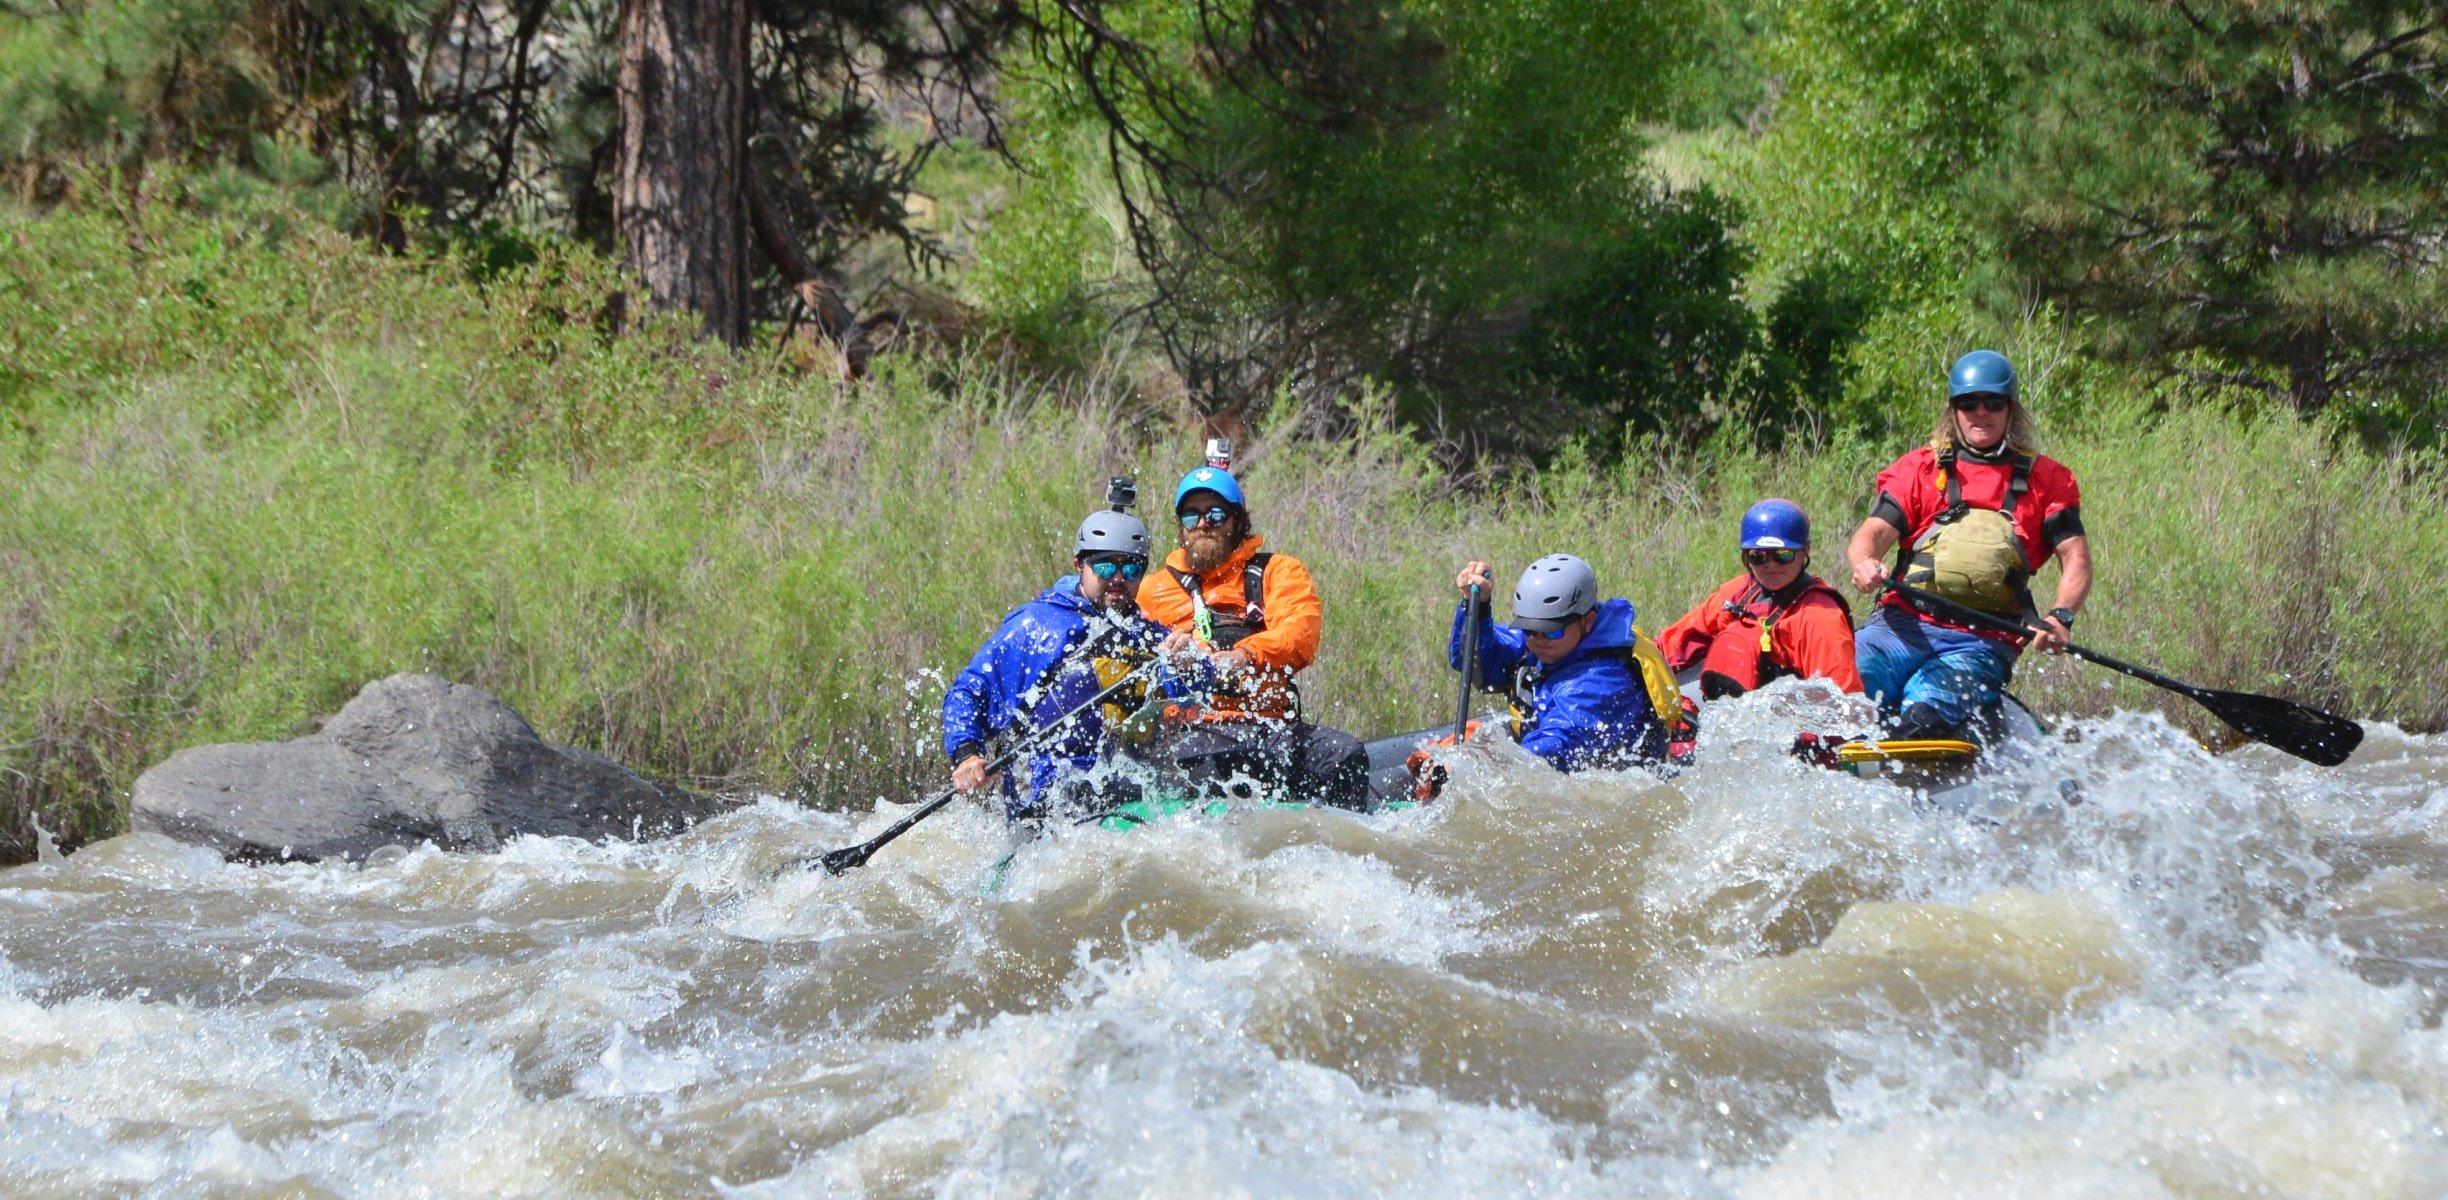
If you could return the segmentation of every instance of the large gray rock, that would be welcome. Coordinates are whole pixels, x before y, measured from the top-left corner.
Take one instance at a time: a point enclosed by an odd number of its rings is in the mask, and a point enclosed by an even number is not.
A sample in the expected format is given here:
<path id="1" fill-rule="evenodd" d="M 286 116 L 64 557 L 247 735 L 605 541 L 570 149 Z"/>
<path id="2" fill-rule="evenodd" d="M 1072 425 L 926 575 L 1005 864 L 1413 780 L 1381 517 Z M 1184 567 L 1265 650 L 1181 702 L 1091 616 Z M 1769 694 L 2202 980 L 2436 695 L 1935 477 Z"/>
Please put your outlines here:
<path id="1" fill-rule="evenodd" d="M 316 734 L 283 743 L 208 745 L 181 750 L 139 777 L 132 795 L 133 824 L 246 861 L 363 857 L 379 847 L 434 842 L 447 849 L 490 851 L 519 833 L 596 839 L 663 836 L 678 831 L 722 807 L 715 799 L 652 784 L 599 754 L 544 743 L 520 715 L 488 693 L 431 676 L 401 674 L 369 684 Z"/>

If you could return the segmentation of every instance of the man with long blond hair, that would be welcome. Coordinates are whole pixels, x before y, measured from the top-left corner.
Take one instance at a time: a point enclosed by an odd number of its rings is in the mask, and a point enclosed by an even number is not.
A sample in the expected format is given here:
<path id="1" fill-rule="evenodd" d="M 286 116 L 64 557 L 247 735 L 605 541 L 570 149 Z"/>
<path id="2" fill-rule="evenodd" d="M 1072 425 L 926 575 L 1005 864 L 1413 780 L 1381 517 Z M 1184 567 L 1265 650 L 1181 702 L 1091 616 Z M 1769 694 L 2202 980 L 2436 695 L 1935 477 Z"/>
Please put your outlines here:
<path id="1" fill-rule="evenodd" d="M 1949 373 L 1949 394 L 1929 443 L 1902 456 L 1878 476 L 1874 510 L 1854 534 L 1848 552 L 1854 586 L 1864 591 L 1878 591 L 1890 574 L 1884 556 L 1903 545 L 1894 576 L 1905 583 L 1974 609 L 2019 621 L 2034 631 L 2024 636 L 1968 627 L 1920 612 L 1898 593 L 1888 592 L 1855 637 L 1857 664 L 1865 691 L 1876 696 L 1891 737 L 1957 738 L 1974 719 L 1993 715 L 2024 645 L 2062 652 L 2093 581 L 2076 480 L 2066 466 L 2037 453 L 2035 428 L 2012 364 L 1996 351 L 1976 350 L 1959 358 Z M 2061 567 L 2052 609 L 2040 614 L 2029 592 L 2029 579 L 2053 556 Z"/>

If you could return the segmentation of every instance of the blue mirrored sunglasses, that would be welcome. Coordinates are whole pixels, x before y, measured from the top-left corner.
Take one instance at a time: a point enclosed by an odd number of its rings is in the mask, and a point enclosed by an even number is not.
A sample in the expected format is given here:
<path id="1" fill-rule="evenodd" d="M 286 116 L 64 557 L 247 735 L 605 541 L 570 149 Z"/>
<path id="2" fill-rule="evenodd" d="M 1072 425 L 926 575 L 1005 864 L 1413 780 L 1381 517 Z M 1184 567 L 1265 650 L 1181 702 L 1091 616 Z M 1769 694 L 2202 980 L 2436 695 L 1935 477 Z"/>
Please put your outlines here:
<path id="1" fill-rule="evenodd" d="M 1777 549 L 1755 548 L 1743 552 L 1743 558 L 1750 565 L 1765 565 L 1772 563 L 1782 565 L 1792 563 L 1802 552 L 1797 549 Z"/>
<path id="2" fill-rule="evenodd" d="M 1554 630 L 1548 631 L 1523 630 L 1525 637 L 1549 641 L 1561 640 L 1573 629 L 1573 622 L 1568 621 L 1565 625 Z"/>
<path id="3" fill-rule="evenodd" d="M 1231 519 L 1231 510 L 1222 506 L 1213 506 L 1201 512 L 1184 510 L 1176 513 L 1183 528 L 1188 529 L 1203 525 L 1211 527 L 1220 526 Z"/>
<path id="4" fill-rule="evenodd" d="M 1137 581 L 1145 575 L 1148 565 L 1145 560 L 1100 560 L 1087 564 L 1097 579 L 1109 581 L 1118 576 L 1127 581 Z"/>

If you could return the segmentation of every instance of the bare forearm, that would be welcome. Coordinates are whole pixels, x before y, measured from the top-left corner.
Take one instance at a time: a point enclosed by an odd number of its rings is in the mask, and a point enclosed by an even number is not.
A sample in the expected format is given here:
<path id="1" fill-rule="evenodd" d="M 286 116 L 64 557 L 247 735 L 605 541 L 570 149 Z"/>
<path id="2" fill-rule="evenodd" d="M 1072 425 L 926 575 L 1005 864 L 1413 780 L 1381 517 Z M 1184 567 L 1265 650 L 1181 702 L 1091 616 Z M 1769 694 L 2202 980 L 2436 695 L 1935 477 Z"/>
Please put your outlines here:
<path id="1" fill-rule="evenodd" d="M 2055 606 L 2078 611 L 2083 607 L 2093 582 L 2093 570 L 2086 537 L 2076 536 L 2061 542 L 2057 550 L 2060 573 L 2055 595 Z"/>

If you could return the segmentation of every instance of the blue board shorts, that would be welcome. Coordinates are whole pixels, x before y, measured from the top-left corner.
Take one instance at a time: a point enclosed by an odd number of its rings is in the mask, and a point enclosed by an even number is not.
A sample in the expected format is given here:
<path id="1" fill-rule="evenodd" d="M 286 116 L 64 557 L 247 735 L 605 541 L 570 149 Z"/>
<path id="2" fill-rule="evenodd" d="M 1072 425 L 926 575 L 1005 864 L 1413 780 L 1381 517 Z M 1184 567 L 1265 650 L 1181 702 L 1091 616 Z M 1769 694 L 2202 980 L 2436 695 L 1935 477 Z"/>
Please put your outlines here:
<path id="1" fill-rule="evenodd" d="M 2017 651 L 1991 639 L 1925 622 L 1908 610 L 1894 604 L 1881 604 L 1855 635 L 1857 665 L 1866 693 L 1877 698 L 1882 717 L 1893 717 L 1909 705 L 1928 705 L 1952 724 L 1962 724 L 1976 713 L 1998 704 L 2015 666 Z"/>

